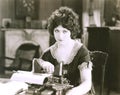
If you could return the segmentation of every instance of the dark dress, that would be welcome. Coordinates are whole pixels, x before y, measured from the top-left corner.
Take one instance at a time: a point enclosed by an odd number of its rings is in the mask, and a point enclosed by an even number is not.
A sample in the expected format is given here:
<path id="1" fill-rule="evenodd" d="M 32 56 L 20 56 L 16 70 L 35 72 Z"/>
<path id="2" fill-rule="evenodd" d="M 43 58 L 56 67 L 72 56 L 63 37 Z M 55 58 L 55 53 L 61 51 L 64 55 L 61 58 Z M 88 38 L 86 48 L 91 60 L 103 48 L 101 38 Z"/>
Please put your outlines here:
<path id="1" fill-rule="evenodd" d="M 74 47 L 74 48 L 73 52 L 77 52 L 75 53 L 70 54 L 73 56 L 69 57 L 72 59 L 68 62 L 70 63 L 68 64 L 63 65 L 63 72 L 64 70 L 68 72 L 64 73 L 64 77 L 66 77 L 70 82 L 70 84 L 76 86 L 80 84 L 80 72 L 78 66 L 80 66 L 83 62 L 87 62 L 88 64 L 85 64 L 88 66 L 90 60 L 89 52 L 87 48 L 83 45 L 81 47 L 77 42 Z M 51 51 L 52 51 L 51 49 L 47 49 L 49 50 L 45 51 L 41 58 L 42 59 L 45 61 L 50 61 L 48 62 L 52 63 L 56 68 L 58 64 L 59 66 L 59 63 L 56 58 L 52 55 Z M 54 49 L 52 50 L 54 51 Z"/>

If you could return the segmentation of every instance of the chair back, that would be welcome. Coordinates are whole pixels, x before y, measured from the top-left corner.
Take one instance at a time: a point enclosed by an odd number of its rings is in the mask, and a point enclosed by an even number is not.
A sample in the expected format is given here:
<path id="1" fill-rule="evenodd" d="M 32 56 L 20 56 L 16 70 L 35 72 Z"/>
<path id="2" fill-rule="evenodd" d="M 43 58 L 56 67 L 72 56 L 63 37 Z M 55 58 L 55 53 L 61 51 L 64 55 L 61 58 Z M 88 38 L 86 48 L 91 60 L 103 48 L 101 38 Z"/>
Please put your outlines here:
<path id="1" fill-rule="evenodd" d="M 40 56 L 40 51 L 39 53 L 40 46 L 39 45 L 35 45 L 32 43 L 22 43 L 24 44 L 20 45 L 16 51 L 15 59 L 11 65 L 10 67 L 13 69 L 18 70 L 31 71 L 32 69 L 32 62 L 33 58 L 39 58 Z"/>
<path id="2" fill-rule="evenodd" d="M 90 51 L 90 57 L 93 64 L 92 76 L 93 82 L 94 87 L 96 92 L 96 95 L 103 95 L 104 85 L 105 73 L 105 69 L 108 57 L 108 53 L 100 51 Z"/>

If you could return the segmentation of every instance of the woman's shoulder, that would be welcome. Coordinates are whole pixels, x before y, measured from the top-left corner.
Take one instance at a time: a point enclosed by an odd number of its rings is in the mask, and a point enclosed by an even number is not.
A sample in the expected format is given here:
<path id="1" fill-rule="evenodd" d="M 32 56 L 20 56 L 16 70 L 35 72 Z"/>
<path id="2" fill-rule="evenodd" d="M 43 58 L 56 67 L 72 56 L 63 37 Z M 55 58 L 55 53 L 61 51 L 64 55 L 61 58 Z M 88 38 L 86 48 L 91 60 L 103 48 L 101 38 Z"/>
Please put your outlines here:
<path id="1" fill-rule="evenodd" d="M 75 41 L 75 47 L 76 47 L 80 49 L 83 45 L 84 44 L 80 42 L 82 41 L 77 40 L 73 40 Z"/>
<path id="2" fill-rule="evenodd" d="M 89 53 L 89 51 L 86 46 L 82 43 L 78 41 L 76 41 L 76 46 L 75 44 L 76 47 L 74 48 L 78 48 L 78 53 L 80 54 L 84 54 L 82 55 L 87 54 Z"/>
<path id="3" fill-rule="evenodd" d="M 44 55 L 44 57 L 47 56 L 45 57 L 51 56 L 51 49 L 55 46 L 53 45 L 49 47 L 44 50 L 41 56 L 41 59 Z"/>
<path id="4" fill-rule="evenodd" d="M 75 47 L 79 48 L 79 51 L 88 51 L 87 47 L 82 43 L 80 41 L 76 40 L 75 41 Z"/>

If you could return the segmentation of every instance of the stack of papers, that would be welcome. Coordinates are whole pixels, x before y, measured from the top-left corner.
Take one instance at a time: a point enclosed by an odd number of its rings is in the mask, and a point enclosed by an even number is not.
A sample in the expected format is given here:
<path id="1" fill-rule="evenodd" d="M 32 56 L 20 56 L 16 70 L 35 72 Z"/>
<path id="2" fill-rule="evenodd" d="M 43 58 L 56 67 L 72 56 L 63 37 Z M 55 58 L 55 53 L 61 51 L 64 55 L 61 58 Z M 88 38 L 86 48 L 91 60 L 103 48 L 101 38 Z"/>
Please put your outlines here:
<path id="1" fill-rule="evenodd" d="M 35 84 L 42 85 L 47 81 L 48 77 L 52 76 L 50 75 L 52 74 L 40 73 L 36 73 L 25 71 L 18 71 L 12 75 L 10 80 L 12 81 L 16 81 L 25 82 L 31 84 Z"/>

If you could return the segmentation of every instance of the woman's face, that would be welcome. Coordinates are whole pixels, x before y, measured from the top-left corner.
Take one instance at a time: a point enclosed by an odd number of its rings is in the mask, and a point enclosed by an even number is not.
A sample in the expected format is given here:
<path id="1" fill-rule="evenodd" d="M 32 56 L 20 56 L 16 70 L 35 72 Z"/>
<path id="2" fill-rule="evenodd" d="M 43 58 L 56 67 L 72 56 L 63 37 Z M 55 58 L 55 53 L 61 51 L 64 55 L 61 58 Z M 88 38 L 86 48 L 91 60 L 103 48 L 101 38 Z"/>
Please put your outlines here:
<path id="1" fill-rule="evenodd" d="M 64 43 L 69 41 L 71 38 L 71 34 L 70 30 L 69 30 L 65 28 L 61 25 L 57 26 L 54 30 L 54 36 L 56 41 L 60 43 Z"/>

